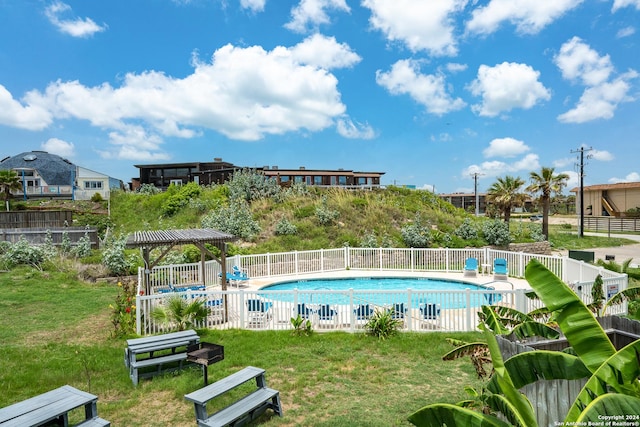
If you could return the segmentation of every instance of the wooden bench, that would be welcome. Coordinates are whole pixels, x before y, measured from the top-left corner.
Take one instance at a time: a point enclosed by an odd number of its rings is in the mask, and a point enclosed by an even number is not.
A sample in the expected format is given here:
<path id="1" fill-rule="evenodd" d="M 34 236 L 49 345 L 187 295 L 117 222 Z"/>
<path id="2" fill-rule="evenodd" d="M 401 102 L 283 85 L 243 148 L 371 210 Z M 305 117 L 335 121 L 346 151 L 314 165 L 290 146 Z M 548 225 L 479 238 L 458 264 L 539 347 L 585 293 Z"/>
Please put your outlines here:
<path id="1" fill-rule="evenodd" d="M 270 407 L 279 417 L 283 415 L 278 391 L 266 387 L 265 374 L 264 369 L 250 366 L 203 388 L 186 395 L 185 399 L 193 402 L 195 407 L 195 415 L 199 427 L 236 426 L 256 419 Z M 232 404 L 214 413 L 209 416 L 206 408 L 207 402 L 253 379 L 256 379 L 256 390 Z"/>
<path id="2" fill-rule="evenodd" d="M 127 340 L 127 346 L 124 351 L 125 355 L 124 360 L 125 366 L 129 368 L 130 377 L 134 385 L 137 385 L 139 379 L 182 368 L 187 356 L 187 347 L 200 343 L 200 338 L 194 330 L 188 330 L 177 332 L 134 339 Z M 142 372 L 143 368 L 156 367 L 153 370 Z"/>
<path id="3" fill-rule="evenodd" d="M 9 427 L 39 426 L 55 422 L 59 425 L 69 426 L 68 415 L 70 411 L 84 406 L 85 420 L 76 425 L 87 427 L 110 427 L 110 422 L 98 417 L 97 412 L 97 396 L 85 392 L 68 385 L 66 385 L 42 394 L 0 409 L 0 427 Z"/>

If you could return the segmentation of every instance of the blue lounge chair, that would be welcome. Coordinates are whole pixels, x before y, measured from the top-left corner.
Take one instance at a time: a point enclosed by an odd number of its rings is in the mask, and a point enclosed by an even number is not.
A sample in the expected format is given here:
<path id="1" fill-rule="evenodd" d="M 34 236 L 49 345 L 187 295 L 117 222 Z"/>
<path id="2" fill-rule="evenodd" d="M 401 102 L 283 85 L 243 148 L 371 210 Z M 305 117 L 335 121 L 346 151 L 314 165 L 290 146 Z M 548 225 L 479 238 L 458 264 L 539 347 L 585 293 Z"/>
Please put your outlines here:
<path id="1" fill-rule="evenodd" d="M 506 280 L 508 277 L 508 273 L 507 262 L 505 258 L 495 258 L 494 261 L 493 268 L 494 280 Z"/>
<path id="2" fill-rule="evenodd" d="M 406 316 L 407 311 L 408 311 L 404 303 L 395 303 L 392 308 L 392 313 L 391 315 L 393 319 L 395 319 L 404 320 Z"/>
<path id="3" fill-rule="evenodd" d="M 477 276 L 478 268 L 478 260 L 475 258 L 471 257 L 466 259 L 463 271 L 463 275 L 466 277 L 475 277 Z"/>
<path id="4" fill-rule="evenodd" d="M 299 303 L 298 305 L 297 303 L 296 315 L 300 315 L 301 318 L 306 319 L 310 319 L 314 312 L 314 311 L 310 308 L 304 303 Z"/>
<path id="5" fill-rule="evenodd" d="M 271 308 L 272 306 L 272 302 L 265 302 L 259 299 L 247 299 L 248 316 L 247 318 L 248 322 L 248 326 L 256 327 L 260 327 L 264 328 L 272 318 Z"/>
<path id="6" fill-rule="evenodd" d="M 318 327 L 333 327 L 337 326 L 338 318 L 338 313 L 336 309 L 331 308 L 329 304 L 322 304 L 318 309 L 317 313 L 318 319 Z"/>
<path id="7" fill-rule="evenodd" d="M 439 326 L 440 316 L 441 310 L 439 305 L 434 303 L 426 303 L 425 305 L 420 307 L 420 314 L 421 326 L 424 327 L 434 328 Z"/>
<path id="8" fill-rule="evenodd" d="M 361 327 L 365 325 L 369 320 L 374 313 L 374 309 L 368 304 L 362 304 L 357 306 L 354 310 L 355 321 L 357 327 Z"/>

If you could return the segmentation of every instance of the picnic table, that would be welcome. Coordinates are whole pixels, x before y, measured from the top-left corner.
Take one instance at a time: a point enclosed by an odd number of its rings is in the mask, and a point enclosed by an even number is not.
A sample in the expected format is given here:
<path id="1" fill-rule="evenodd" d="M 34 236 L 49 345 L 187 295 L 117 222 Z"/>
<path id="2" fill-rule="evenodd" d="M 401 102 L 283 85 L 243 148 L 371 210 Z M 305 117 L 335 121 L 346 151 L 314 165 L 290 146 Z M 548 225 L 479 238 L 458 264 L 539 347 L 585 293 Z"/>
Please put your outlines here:
<path id="1" fill-rule="evenodd" d="M 124 360 L 125 366 L 129 368 L 129 373 L 134 385 L 137 385 L 139 378 L 152 376 L 161 373 L 183 368 L 182 367 L 187 358 L 187 348 L 197 344 L 201 341 L 194 329 L 177 332 L 132 339 L 127 340 L 127 346 L 124 350 L 125 354 Z M 154 369 L 148 372 L 140 372 L 144 368 L 150 368 Z"/>
<path id="2" fill-rule="evenodd" d="M 68 414 L 73 410 L 84 406 L 85 420 L 81 422 L 76 426 L 110 426 L 110 422 L 97 417 L 97 403 L 98 397 L 75 388 L 69 385 L 63 386 L 28 399 L 0 409 L 0 427 L 9 427 L 39 426 L 54 422 L 65 427 L 69 425 Z"/>

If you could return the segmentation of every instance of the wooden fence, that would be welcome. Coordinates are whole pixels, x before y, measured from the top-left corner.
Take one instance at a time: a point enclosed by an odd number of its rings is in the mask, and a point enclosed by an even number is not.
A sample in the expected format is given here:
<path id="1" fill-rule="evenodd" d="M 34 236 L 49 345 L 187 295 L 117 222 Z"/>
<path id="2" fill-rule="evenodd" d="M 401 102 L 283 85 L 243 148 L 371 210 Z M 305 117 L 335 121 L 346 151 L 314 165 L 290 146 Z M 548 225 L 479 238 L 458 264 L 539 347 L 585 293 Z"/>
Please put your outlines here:
<path id="1" fill-rule="evenodd" d="M 71 245 L 76 245 L 85 235 L 89 237 L 92 249 L 99 249 L 99 239 L 96 229 L 88 229 L 84 227 L 60 227 L 55 228 L 22 228 L 0 229 L 0 241 L 7 241 L 13 243 L 17 243 L 22 237 L 31 244 L 42 244 L 46 243 L 47 236 L 51 236 L 51 240 L 54 245 L 61 245 L 65 235 L 69 238 Z"/>
<path id="2" fill-rule="evenodd" d="M 591 231 L 602 232 L 640 232 L 640 218 L 626 218 L 604 217 L 584 217 L 584 228 Z"/>
<path id="3" fill-rule="evenodd" d="M 54 210 L 56 211 L 0 211 L 0 229 L 42 228 L 59 228 L 72 225 L 72 211 Z"/>

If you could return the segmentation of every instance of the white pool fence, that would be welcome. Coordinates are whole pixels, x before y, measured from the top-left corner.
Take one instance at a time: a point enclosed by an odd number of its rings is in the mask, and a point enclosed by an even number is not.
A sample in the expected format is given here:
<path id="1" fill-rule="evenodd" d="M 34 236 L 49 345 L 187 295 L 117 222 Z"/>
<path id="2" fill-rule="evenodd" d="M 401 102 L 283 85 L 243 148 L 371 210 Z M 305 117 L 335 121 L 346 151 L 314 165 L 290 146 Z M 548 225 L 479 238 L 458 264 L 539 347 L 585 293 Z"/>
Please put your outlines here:
<path id="1" fill-rule="evenodd" d="M 137 333 L 142 335 L 163 332 L 166 327 L 153 321 L 150 312 L 175 293 L 186 298 L 203 298 L 210 310 L 207 321 L 198 327 L 224 329 L 241 328 L 264 329 L 292 329 L 291 318 L 300 314 L 309 318 L 315 331 L 330 330 L 359 331 L 366 322 L 365 312 L 394 309 L 405 331 L 477 331 L 477 313 L 481 305 L 496 304 L 508 306 L 523 312 L 528 312 L 542 305 L 539 301 L 527 298 L 523 289 L 502 290 L 490 280 L 481 288 L 472 285 L 466 290 L 428 291 L 418 290 L 340 291 L 323 289 L 280 291 L 242 289 L 231 285 L 222 292 L 220 264 L 215 261 L 201 263 L 155 266 L 146 278 L 144 270 L 139 270 L 137 304 Z M 481 265 L 492 266 L 494 258 L 506 258 L 510 277 L 523 278 L 526 264 L 534 257 L 577 292 L 586 304 L 591 303 L 591 287 L 597 275 L 601 275 L 606 297 L 610 296 L 627 287 L 627 275 L 614 272 L 572 258 L 496 250 L 488 248 L 453 249 L 344 248 L 251 255 L 239 255 L 227 258 L 226 263 L 230 273 L 233 266 L 241 268 L 250 279 L 271 279 L 275 281 L 304 280 L 304 276 L 314 273 L 343 272 L 345 277 L 349 277 L 349 271 L 357 271 L 359 276 L 368 271 L 394 276 L 394 272 L 437 273 L 462 273 L 466 258 L 476 257 Z M 626 314 L 626 303 L 610 308 L 609 314 Z M 463 279 L 461 274 L 455 280 Z M 148 285 L 145 291 L 145 278 Z"/>

